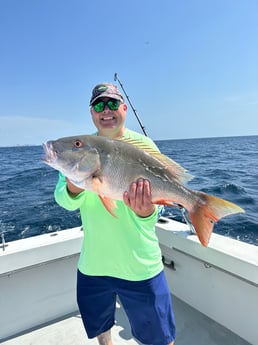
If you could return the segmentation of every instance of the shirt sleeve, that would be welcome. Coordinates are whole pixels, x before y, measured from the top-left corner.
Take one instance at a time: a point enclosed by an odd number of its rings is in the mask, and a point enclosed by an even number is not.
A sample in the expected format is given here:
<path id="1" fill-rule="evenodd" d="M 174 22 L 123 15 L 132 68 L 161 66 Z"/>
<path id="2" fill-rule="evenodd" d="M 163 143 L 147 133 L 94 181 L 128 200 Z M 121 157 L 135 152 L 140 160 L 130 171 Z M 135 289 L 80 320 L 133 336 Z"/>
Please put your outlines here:
<path id="1" fill-rule="evenodd" d="M 71 197 L 67 190 L 67 185 L 65 176 L 61 173 L 59 173 L 59 179 L 56 186 L 54 194 L 55 199 L 58 204 L 62 207 L 68 210 L 73 211 L 79 208 L 85 199 L 85 191 L 81 192 L 81 193 L 74 197 Z"/>

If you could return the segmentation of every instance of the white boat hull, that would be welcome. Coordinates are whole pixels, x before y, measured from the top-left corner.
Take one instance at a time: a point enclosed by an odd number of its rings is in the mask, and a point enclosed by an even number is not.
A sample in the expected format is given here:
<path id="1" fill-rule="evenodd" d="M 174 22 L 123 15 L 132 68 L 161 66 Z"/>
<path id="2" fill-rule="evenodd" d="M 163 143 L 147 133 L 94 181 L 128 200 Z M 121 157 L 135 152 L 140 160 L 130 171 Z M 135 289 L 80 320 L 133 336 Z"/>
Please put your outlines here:
<path id="1" fill-rule="evenodd" d="M 201 247 L 195 235 L 189 235 L 188 226 L 174 221 L 162 218 L 165 223 L 158 223 L 156 228 L 164 260 L 167 278 L 172 294 L 230 330 L 251 344 L 258 345 L 258 247 L 227 238 L 219 235 L 213 234 L 208 248 Z M 5 250 L 0 253 L 0 303 L 1 307 L 0 320 L 0 341 L 24 331 L 77 311 L 76 294 L 76 268 L 81 246 L 83 234 L 80 228 L 73 228 L 53 234 L 47 234 L 9 243 Z"/>

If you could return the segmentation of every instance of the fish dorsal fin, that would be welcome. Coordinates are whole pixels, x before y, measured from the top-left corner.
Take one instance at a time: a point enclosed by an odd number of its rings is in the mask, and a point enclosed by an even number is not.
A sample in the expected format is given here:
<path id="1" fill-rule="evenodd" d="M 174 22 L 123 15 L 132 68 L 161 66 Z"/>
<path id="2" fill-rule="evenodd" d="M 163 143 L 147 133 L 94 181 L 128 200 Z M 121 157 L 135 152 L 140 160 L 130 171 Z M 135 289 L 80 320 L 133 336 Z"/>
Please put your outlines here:
<path id="1" fill-rule="evenodd" d="M 158 150 L 154 148 L 143 142 L 134 139 L 122 137 L 119 137 L 118 140 L 131 144 L 144 151 L 151 156 L 156 159 L 163 165 L 164 165 L 164 168 L 168 170 L 172 176 L 178 180 L 179 182 L 184 183 L 192 179 L 193 177 L 192 175 L 188 173 L 186 169 L 184 168 L 179 164 L 167 156 L 163 154 Z"/>

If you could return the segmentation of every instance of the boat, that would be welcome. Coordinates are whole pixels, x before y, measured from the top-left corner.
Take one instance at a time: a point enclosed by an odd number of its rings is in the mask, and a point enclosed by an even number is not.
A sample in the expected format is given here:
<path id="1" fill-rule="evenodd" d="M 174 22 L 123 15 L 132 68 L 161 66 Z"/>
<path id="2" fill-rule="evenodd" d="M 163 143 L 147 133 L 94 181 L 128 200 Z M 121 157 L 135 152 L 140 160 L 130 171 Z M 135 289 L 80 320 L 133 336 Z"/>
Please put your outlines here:
<path id="1" fill-rule="evenodd" d="M 201 246 L 196 235 L 192 231 L 189 225 L 162 216 L 156 225 L 156 230 L 162 253 L 165 272 L 172 296 L 177 328 L 176 345 L 249 345 L 258 345 L 258 247 L 253 245 L 213 233 L 208 247 Z M 97 344 L 97 339 L 88 339 L 83 328 L 76 301 L 76 279 L 77 265 L 83 237 L 83 232 L 81 226 L 52 233 L 0 244 L 0 343 L 5 345 L 70 344 Z M 141 344 L 131 336 L 130 327 L 121 304 L 117 300 L 116 323 L 112 330 L 114 344 Z"/>

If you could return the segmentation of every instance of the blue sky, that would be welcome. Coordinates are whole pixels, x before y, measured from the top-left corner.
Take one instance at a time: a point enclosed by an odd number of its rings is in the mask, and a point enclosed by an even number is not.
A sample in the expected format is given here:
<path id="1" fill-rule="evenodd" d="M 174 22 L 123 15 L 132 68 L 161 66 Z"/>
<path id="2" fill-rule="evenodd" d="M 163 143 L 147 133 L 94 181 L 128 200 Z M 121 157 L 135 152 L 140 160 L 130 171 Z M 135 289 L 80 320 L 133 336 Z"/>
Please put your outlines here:
<path id="1" fill-rule="evenodd" d="M 89 112 L 89 99 L 92 88 L 99 82 L 113 81 L 115 72 L 123 84 L 149 135 L 154 139 L 176 139 L 223 136 L 258 135 L 258 0 L 157 0 L 99 1 L 79 0 L 0 0 L 0 146 L 36 144 L 63 136 L 92 133 L 94 129 Z M 131 109 L 127 117 L 127 127 L 141 131 Z"/>

